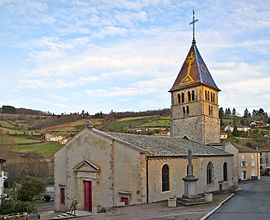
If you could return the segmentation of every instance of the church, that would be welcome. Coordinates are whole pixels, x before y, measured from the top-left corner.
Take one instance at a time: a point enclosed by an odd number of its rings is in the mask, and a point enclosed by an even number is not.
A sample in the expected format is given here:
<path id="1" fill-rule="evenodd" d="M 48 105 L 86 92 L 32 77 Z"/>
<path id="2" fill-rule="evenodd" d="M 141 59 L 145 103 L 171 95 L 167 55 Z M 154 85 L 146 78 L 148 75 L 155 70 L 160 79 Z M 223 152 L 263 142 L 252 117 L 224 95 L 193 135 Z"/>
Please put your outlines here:
<path id="1" fill-rule="evenodd" d="M 171 95 L 171 138 L 153 136 L 99 131 L 90 125 L 75 136 L 62 148 L 54 156 L 55 211 L 67 211 L 74 199 L 78 202 L 77 209 L 97 213 L 104 209 L 118 206 L 148 203 L 166 200 L 173 197 L 181 197 L 184 192 L 184 182 L 182 178 L 186 176 L 188 162 L 186 158 L 189 149 L 196 158 L 192 160 L 194 176 L 198 178 L 197 185 L 197 193 L 204 193 L 230 189 L 237 180 L 234 170 L 233 154 L 213 145 L 219 143 L 220 137 L 220 128 L 218 110 L 218 94 L 220 90 L 215 83 L 197 48 L 193 31 L 193 39 L 191 47 L 176 79 L 169 91 Z M 193 16 L 193 30 L 195 21 Z"/>

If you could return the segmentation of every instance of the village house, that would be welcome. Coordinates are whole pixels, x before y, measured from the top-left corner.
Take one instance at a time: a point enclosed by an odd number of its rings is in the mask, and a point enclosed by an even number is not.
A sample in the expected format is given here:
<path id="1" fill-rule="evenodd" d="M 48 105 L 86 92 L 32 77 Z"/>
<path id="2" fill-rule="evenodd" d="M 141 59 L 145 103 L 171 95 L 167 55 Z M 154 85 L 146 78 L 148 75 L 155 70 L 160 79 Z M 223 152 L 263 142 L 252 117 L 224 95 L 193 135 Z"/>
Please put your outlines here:
<path id="1" fill-rule="evenodd" d="M 260 168 L 261 174 L 270 174 L 270 162 L 269 158 L 270 152 L 270 147 L 266 147 L 268 148 L 259 148 L 258 150 L 260 154 Z"/>
<path id="2" fill-rule="evenodd" d="M 205 193 L 231 189 L 237 182 L 237 177 L 234 173 L 235 161 L 234 154 L 226 152 L 224 149 L 207 144 L 220 142 L 220 123 L 218 111 L 218 94 L 220 90 L 215 83 L 199 52 L 194 37 L 192 44 L 184 63 L 170 91 L 171 95 L 171 123 L 170 138 L 155 136 L 105 132 L 96 129 L 90 124 L 85 129 L 75 136 L 54 155 L 55 211 L 67 211 L 73 200 L 77 200 L 79 210 L 85 210 L 95 213 L 111 207 L 155 202 L 165 200 L 172 197 L 181 197 L 184 192 L 184 183 L 182 179 L 187 175 L 187 162 L 185 158 L 190 150 L 197 158 L 192 161 L 194 175 L 198 178 L 197 187 L 197 192 L 201 194 Z"/>
<path id="3" fill-rule="evenodd" d="M 221 131 L 220 134 L 220 139 L 227 139 L 228 137 L 228 135 L 226 131 Z"/>
<path id="4" fill-rule="evenodd" d="M 4 182 L 7 178 L 4 174 L 4 171 L 2 169 L 2 165 L 5 161 L 6 163 L 6 160 L 1 158 L 0 159 L 0 204 L 1 206 L 2 196 L 3 196 Z"/>
<path id="5" fill-rule="evenodd" d="M 68 140 L 69 139 L 63 136 L 58 136 L 49 134 L 45 134 L 45 140 L 51 142 L 59 142 L 61 144 L 66 144 Z"/>
<path id="6" fill-rule="evenodd" d="M 250 123 L 250 126 L 253 127 L 263 127 L 264 126 L 264 122 L 262 121 L 254 121 Z"/>
<path id="7" fill-rule="evenodd" d="M 234 128 L 234 127 L 229 124 L 224 127 L 224 131 L 228 132 L 227 131 L 233 132 Z"/>
<path id="8" fill-rule="evenodd" d="M 260 166 L 259 153 L 258 151 L 242 145 L 236 144 L 233 145 L 238 149 L 238 173 L 239 179 L 244 180 L 249 180 L 260 179 Z"/>
<path id="9" fill-rule="evenodd" d="M 222 149 L 229 153 L 233 154 L 234 155 L 233 160 L 234 167 L 233 168 L 233 176 L 239 180 L 253 180 L 260 179 L 260 169 L 259 152 L 251 148 L 236 143 L 232 144 L 229 142 L 225 143 L 213 144 L 208 144 Z"/>
<path id="10" fill-rule="evenodd" d="M 250 127 L 249 126 L 239 125 L 241 126 L 237 127 L 237 130 L 243 132 L 249 132 L 250 131 Z"/>

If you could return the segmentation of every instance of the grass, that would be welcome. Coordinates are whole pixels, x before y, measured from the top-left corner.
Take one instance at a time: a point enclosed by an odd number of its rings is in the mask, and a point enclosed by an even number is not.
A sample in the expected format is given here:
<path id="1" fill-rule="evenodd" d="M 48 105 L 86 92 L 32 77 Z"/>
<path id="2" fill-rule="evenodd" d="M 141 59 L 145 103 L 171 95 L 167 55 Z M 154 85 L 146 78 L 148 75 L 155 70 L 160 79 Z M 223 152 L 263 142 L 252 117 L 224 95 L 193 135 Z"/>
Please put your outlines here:
<path id="1" fill-rule="evenodd" d="M 149 119 L 150 118 L 140 117 L 138 118 L 133 119 L 135 118 L 129 119 L 131 118 L 129 118 L 125 120 L 120 120 L 113 122 L 110 123 L 105 126 L 108 128 L 113 128 L 118 129 L 116 128 L 121 128 L 121 126 L 127 127 L 130 126 L 134 126 L 140 124 L 146 123 Z"/>
<path id="2" fill-rule="evenodd" d="M 6 127 L 11 128 L 11 129 L 15 127 L 16 126 L 14 126 L 6 121 L 1 120 L 0 122 L 0 126 L 2 126 Z"/>
<path id="3" fill-rule="evenodd" d="M 170 127 L 170 120 L 157 120 L 159 121 L 154 121 L 146 123 L 140 126 L 145 127 L 154 127 L 159 126 Z"/>
<path id="4" fill-rule="evenodd" d="M 29 139 L 25 137 L 15 136 L 13 136 L 13 138 L 16 142 L 17 143 L 31 143 L 40 142 L 40 140 Z"/>
<path id="5" fill-rule="evenodd" d="M 233 124 L 233 121 L 235 120 L 229 119 L 222 119 L 222 122 L 225 124 Z"/>
<path id="6" fill-rule="evenodd" d="M 154 117 L 152 116 L 140 116 L 136 117 L 129 117 L 120 119 L 117 121 L 123 121 L 132 120 L 136 119 L 134 120 L 141 119 L 150 119 Z"/>
<path id="7" fill-rule="evenodd" d="M 14 150 L 17 152 L 23 152 L 21 153 L 32 152 L 39 153 L 46 157 L 53 158 L 54 155 L 63 145 L 57 142 L 48 142 L 46 143 L 38 144 L 28 145 L 24 145 L 16 146 L 16 148 Z"/>
<path id="8" fill-rule="evenodd" d="M 167 115 L 169 116 L 163 116 L 159 118 L 164 119 L 170 120 L 171 119 L 171 115 Z"/>
<path id="9" fill-rule="evenodd" d="M 29 133 L 29 131 L 17 130 L 16 130 L 5 128 L 0 127 L 0 129 L 6 133 L 13 134 L 24 134 L 24 132 L 27 133 Z"/>

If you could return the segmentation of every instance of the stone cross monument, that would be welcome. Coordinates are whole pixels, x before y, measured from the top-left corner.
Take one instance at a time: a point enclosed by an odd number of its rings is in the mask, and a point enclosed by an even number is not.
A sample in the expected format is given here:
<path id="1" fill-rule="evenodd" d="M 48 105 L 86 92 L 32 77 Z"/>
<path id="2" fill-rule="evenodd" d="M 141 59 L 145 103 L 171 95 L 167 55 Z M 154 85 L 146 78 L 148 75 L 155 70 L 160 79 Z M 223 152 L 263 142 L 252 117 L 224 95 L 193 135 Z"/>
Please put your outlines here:
<path id="1" fill-rule="evenodd" d="M 197 190 L 196 183 L 198 180 L 198 178 L 195 178 L 194 174 L 193 176 L 193 170 L 192 159 L 198 158 L 195 156 L 193 156 L 191 150 L 188 150 L 188 156 L 183 157 L 186 159 L 188 159 L 187 174 L 187 175 L 184 179 L 183 177 L 184 183 L 184 197 L 189 198 L 197 197 Z"/>
<path id="2" fill-rule="evenodd" d="M 185 159 L 188 159 L 187 175 L 187 177 L 194 177 L 193 172 L 193 170 L 192 159 L 196 159 L 197 157 L 192 155 L 192 154 L 191 150 L 188 150 L 188 156 L 184 156 Z"/>
<path id="3" fill-rule="evenodd" d="M 188 150 L 188 155 L 183 158 L 188 159 L 187 174 L 185 178 L 182 178 L 184 182 L 184 193 L 182 197 L 177 199 L 179 204 L 187 206 L 191 205 L 200 204 L 206 203 L 203 197 L 197 194 L 197 187 L 196 182 L 199 180 L 193 174 L 193 170 L 192 159 L 196 159 L 197 157 L 192 155 L 192 151 L 190 150 Z"/>

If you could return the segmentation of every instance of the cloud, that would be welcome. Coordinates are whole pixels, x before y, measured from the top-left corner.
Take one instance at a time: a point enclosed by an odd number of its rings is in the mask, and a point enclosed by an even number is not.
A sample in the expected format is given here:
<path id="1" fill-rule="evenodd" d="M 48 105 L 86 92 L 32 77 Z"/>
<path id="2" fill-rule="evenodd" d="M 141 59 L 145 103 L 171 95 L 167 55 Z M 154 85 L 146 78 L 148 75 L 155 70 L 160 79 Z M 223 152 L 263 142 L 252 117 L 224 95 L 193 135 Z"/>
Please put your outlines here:
<path id="1" fill-rule="evenodd" d="M 52 88 L 67 88 L 75 86 L 75 83 L 73 82 L 68 82 L 64 80 L 48 80 L 50 81 L 42 80 L 35 80 L 28 79 L 26 80 L 20 80 L 20 84 L 21 83 L 18 87 L 19 88 L 25 88 L 38 89 L 42 89 L 47 88 L 45 89 Z"/>
<path id="2" fill-rule="evenodd" d="M 115 97 L 136 96 L 145 96 L 151 94 L 156 94 L 168 92 L 165 90 L 169 90 L 168 84 L 169 86 L 172 81 L 172 77 L 167 77 L 165 78 L 155 78 L 157 79 L 138 81 L 130 84 L 129 86 L 125 87 L 117 87 L 106 89 L 87 89 L 86 92 L 90 97 L 97 97 L 102 98 Z"/>

